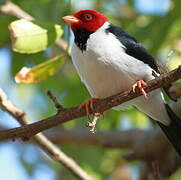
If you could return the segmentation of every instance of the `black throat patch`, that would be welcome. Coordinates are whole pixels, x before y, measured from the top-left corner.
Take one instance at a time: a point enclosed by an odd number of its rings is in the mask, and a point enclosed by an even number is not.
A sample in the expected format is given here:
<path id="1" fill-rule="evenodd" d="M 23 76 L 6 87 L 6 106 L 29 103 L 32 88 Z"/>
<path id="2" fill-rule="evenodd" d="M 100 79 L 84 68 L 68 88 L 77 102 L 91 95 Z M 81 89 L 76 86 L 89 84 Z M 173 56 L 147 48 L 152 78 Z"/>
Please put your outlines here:
<path id="1" fill-rule="evenodd" d="M 90 31 L 89 31 L 85 29 L 78 29 L 75 34 L 75 38 L 74 41 L 75 43 L 79 48 L 82 52 L 86 50 L 87 45 L 87 41 L 89 37 L 92 33 L 95 33 Z"/>

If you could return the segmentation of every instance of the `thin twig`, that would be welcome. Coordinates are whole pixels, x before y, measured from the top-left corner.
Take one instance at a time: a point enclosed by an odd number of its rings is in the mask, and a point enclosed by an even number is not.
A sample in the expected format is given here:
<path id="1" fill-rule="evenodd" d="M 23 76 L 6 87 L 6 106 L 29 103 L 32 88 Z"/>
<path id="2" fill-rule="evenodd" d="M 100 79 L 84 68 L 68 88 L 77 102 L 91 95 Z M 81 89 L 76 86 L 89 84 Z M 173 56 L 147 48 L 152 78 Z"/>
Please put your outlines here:
<path id="1" fill-rule="evenodd" d="M 164 75 L 168 73 L 166 69 L 167 68 L 165 68 L 161 65 L 159 61 L 155 61 L 157 67 L 159 72 L 160 72 L 161 75 Z"/>
<path id="2" fill-rule="evenodd" d="M 45 136 L 41 133 L 39 133 L 33 137 L 33 141 L 44 151 L 53 159 L 63 165 L 79 179 L 84 180 L 93 180 L 93 178 L 86 173 L 76 162 L 65 154 L 58 148 Z M 0 91 L 0 108 L 4 111 L 12 115 L 21 125 L 25 125 L 31 123 L 31 122 L 27 117 L 25 113 L 20 109 L 15 106 L 7 97 L 5 93 L 1 88 Z M 24 140 L 28 140 L 28 138 L 29 137 L 25 136 L 21 138 Z M 15 140 L 16 137 L 12 138 Z"/>
<path id="3" fill-rule="evenodd" d="M 62 105 L 58 102 L 57 98 L 50 92 L 52 91 L 48 91 L 47 94 L 54 104 L 57 110 L 57 112 L 62 111 L 64 109 Z"/>

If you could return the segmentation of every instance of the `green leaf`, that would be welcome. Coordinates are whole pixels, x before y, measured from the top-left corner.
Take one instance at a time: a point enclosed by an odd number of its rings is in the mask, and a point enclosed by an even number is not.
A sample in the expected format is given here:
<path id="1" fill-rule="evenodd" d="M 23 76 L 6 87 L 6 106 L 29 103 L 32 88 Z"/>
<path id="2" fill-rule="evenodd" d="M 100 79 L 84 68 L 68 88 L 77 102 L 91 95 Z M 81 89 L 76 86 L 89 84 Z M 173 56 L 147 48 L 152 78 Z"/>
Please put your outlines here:
<path id="1" fill-rule="evenodd" d="M 45 23 L 31 22 L 24 19 L 20 19 L 20 20 L 13 21 L 9 26 L 10 33 L 12 42 L 12 47 L 14 51 L 21 53 L 28 53 L 26 54 L 35 53 L 44 50 L 49 46 L 56 42 L 61 36 L 63 34 L 63 30 L 62 30 L 60 25 L 48 23 Z"/>
<path id="2" fill-rule="evenodd" d="M 50 76 L 54 75 L 58 70 L 64 63 L 64 58 L 65 56 L 61 55 L 63 56 L 58 56 L 54 58 L 40 64 L 32 68 L 24 67 L 17 73 L 15 77 L 15 81 L 18 83 L 30 83 L 39 82 L 39 81 L 47 79 Z"/>

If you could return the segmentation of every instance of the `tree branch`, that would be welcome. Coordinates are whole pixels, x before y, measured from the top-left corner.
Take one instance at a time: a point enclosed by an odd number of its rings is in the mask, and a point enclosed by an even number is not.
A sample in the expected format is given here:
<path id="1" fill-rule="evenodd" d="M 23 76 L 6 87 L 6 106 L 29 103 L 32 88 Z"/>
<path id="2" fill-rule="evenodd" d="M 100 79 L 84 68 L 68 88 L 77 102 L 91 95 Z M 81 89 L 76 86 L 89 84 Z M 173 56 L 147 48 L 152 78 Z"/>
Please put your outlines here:
<path id="1" fill-rule="evenodd" d="M 114 148 L 129 149 L 133 151 L 130 154 L 125 156 L 126 159 L 133 160 L 137 159 L 142 160 L 151 160 L 159 159 L 161 155 L 158 153 L 152 153 L 155 152 L 162 152 L 165 148 L 169 150 L 172 147 L 169 142 L 166 138 L 165 136 L 159 128 L 153 128 L 155 129 L 147 130 L 133 129 L 125 131 L 109 131 L 103 132 L 105 131 L 99 131 L 94 134 L 90 134 L 88 131 L 79 129 L 69 130 L 68 131 L 61 129 L 63 130 L 55 130 L 46 132 L 46 134 L 55 144 L 59 144 L 92 145 L 105 147 Z"/>
<path id="2" fill-rule="evenodd" d="M 0 6 L 0 13 L 12 16 L 19 18 L 23 18 L 28 20 L 31 21 L 35 19 L 30 15 L 21 9 L 20 7 L 13 3 L 9 1 L 7 1 L 4 5 Z"/>
<path id="3" fill-rule="evenodd" d="M 85 109 L 81 109 L 78 107 L 74 107 L 70 108 L 66 108 L 61 111 L 60 111 L 55 115 L 34 123 L 20 127 L 7 130 L 0 131 L 0 141 L 11 139 L 20 138 L 29 138 L 40 132 L 56 126 L 59 124 L 70 121 L 71 120 L 85 116 L 86 116 L 86 111 Z M 127 91 L 111 96 L 94 103 L 95 111 L 90 113 L 92 113 L 92 114 L 96 113 L 103 112 L 113 107 L 135 98 L 139 96 L 141 96 L 141 92 L 134 92 L 131 90 L 127 90 Z M 181 78 L 181 66 L 178 67 L 178 68 L 170 72 L 166 75 L 162 75 L 148 82 L 147 81 L 148 86 L 149 87 L 145 88 L 146 92 L 149 92 L 169 84 Z"/>
<path id="4" fill-rule="evenodd" d="M 122 156 L 127 160 L 130 161 L 135 161 L 135 160 L 139 161 L 144 162 L 146 169 L 140 169 L 143 171 L 148 170 L 147 174 L 147 178 L 149 173 L 152 177 L 154 170 L 151 163 L 156 162 L 159 168 L 159 172 L 162 177 L 168 177 L 176 171 L 180 167 L 181 163 L 180 158 L 166 137 L 160 129 L 161 128 L 155 128 L 150 130 L 132 129 L 125 131 L 99 131 L 94 134 L 90 134 L 88 131 L 80 129 L 66 130 L 61 129 L 57 130 L 50 130 L 45 133 L 54 143 L 64 145 L 66 144 L 73 145 L 85 146 L 94 145 L 95 147 L 100 146 L 108 148 L 115 148 L 131 150 L 130 152 Z M 169 164 L 169 166 L 165 166 L 165 164 Z"/>
<path id="5" fill-rule="evenodd" d="M 93 178 L 86 173 L 76 162 L 65 154 L 58 148 L 45 136 L 41 133 L 40 133 L 36 135 L 35 135 L 32 140 L 44 151 L 48 154 L 51 158 L 60 163 L 67 168 L 71 172 L 79 179 L 84 180 L 93 180 Z M 25 113 L 20 109 L 15 106 L 7 97 L 3 90 L 0 87 L 0 109 L 8 113 L 16 119 L 21 125 L 25 125 L 31 123 L 31 122 L 27 117 Z"/>

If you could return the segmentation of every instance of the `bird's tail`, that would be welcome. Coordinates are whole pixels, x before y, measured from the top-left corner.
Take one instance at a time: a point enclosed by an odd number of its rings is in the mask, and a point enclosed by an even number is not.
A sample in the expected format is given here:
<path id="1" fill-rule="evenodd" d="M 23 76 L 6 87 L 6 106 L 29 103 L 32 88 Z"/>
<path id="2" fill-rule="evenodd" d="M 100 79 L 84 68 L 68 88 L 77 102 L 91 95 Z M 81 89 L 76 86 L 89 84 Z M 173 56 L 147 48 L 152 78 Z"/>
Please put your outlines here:
<path id="1" fill-rule="evenodd" d="M 172 110 L 166 103 L 165 105 L 166 109 L 169 116 L 171 120 L 171 122 L 168 126 L 164 125 L 161 123 L 157 121 L 157 123 L 163 131 L 174 147 L 180 156 L 181 156 L 181 120 Z"/>

